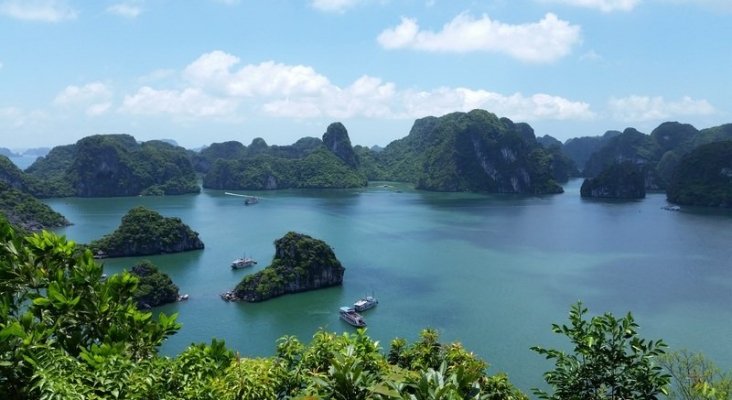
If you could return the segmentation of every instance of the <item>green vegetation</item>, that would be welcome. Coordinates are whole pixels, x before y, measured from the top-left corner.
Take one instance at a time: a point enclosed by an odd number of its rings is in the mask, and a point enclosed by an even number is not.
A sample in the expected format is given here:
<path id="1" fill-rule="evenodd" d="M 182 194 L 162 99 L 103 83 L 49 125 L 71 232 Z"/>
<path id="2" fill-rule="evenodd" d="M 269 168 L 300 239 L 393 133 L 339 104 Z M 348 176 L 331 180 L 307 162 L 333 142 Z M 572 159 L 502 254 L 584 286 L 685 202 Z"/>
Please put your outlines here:
<path id="1" fill-rule="evenodd" d="M 341 284 L 345 269 L 337 259 L 331 247 L 324 242 L 303 234 L 289 232 L 275 242 L 275 255 L 270 265 L 261 271 L 246 277 L 238 284 L 234 291 L 234 295 L 239 299 L 251 302 L 257 302 L 285 294 L 317 289 Z"/>
<path id="2" fill-rule="evenodd" d="M 408 136 L 391 143 L 382 151 L 373 155 L 378 161 L 379 169 L 369 164 L 368 174 L 379 179 L 410 182 L 414 182 L 417 188 L 436 191 L 463 191 L 540 194 L 545 193 L 558 193 L 563 190 L 556 182 L 553 175 L 554 155 L 544 149 L 537 143 L 532 128 L 526 124 L 516 124 L 505 118 L 500 118 L 484 110 L 474 110 L 468 113 L 452 113 L 439 118 L 433 117 L 417 119 Z"/>
<path id="3" fill-rule="evenodd" d="M 362 187 L 367 184 L 366 177 L 347 165 L 334 154 L 326 149 L 321 144 L 320 148 L 312 152 L 302 159 L 288 159 L 265 155 L 237 160 L 226 160 L 220 159 L 215 162 L 208 174 L 204 175 L 203 186 L 207 188 L 222 189 L 233 189 L 268 190 L 290 188 L 347 188 Z"/>
<path id="4" fill-rule="evenodd" d="M 170 195 L 200 192 L 197 179 L 187 152 L 183 148 L 161 141 L 152 141 L 139 143 L 130 135 L 118 134 L 116 135 L 94 135 L 79 140 L 76 144 L 54 148 L 46 157 L 39 158 L 27 171 L 28 175 L 39 182 L 30 192 L 39 197 L 63 197 L 70 196 L 91 197 L 153 195 Z"/>
<path id="5" fill-rule="evenodd" d="M 586 320 L 585 315 L 588 310 L 580 302 L 571 307 L 569 315 L 570 325 L 553 325 L 552 329 L 555 333 L 565 335 L 572 343 L 574 353 L 566 353 L 560 350 L 537 347 L 531 349 L 555 362 L 555 369 L 544 374 L 545 380 L 554 390 L 553 395 L 541 390 L 535 390 L 535 394 L 543 399 L 560 400 L 570 399 L 585 400 L 630 399 L 657 399 L 660 394 L 666 394 L 666 387 L 671 379 L 654 360 L 664 354 L 666 346 L 660 339 L 656 341 L 639 338 L 637 334 L 638 326 L 629 312 L 624 318 L 617 318 L 608 313 Z"/>
<path id="6" fill-rule="evenodd" d="M 667 197 L 670 202 L 687 205 L 691 205 L 715 207 L 732 207 L 732 141 L 723 141 L 700 146 L 681 159 L 667 191 Z"/>
<path id="7" fill-rule="evenodd" d="M 157 267 L 148 260 L 144 260 L 132 267 L 131 274 L 138 278 L 139 282 L 136 290 L 134 294 L 134 299 L 139 309 L 147 309 L 161 305 L 176 302 L 179 297 L 179 288 L 172 281 L 168 275 L 158 270 Z"/>
<path id="8" fill-rule="evenodd" d="M 55 228 L 70 225 L 64 216 L 55 211 L 45 204 L 28 194 L 15 189 L 10 186 L 6 183 L 0 180 L 0 214 L 4 215 L 13 226 L 29 231 L 38 231 L 42 229 Z"/>
<path id="9" fill-rule="evenodd" d="M 26 174 L 18 168 L 6 157 L 0 155 L 0 214 L 4 215 L 15 227 L 27 231 L 37 231 L 42 229 L 59 227 L 69 225 L 68 221 L 61 215 L 28 193 L 38 187 L 36 180 Z"/>
<path id="10" fill-rule="evenodd" d="M 263 139 L 257 138 L 247 147 L 235 142 L 211 146 L 212 150 L 204 149 L 199 157 L 205 160 L 196 165 L 208 165 L 203 181 L 204 188 L 239 190 L 243 189 L 256 190 L 268 190 L 290 188 L 349 188 L 367 186 L 367 178 L 358 168 L 358 157 L 351 146 L 345 127 L 338 122 L 329 126 L 322 140 L 315 138 L 303 138 L 290 146 L 268 146 Z"/>
<path id="11" fill-rule="evenodd" d="M 628 161 L 618 164 L 612 164 L 603 171 L 595 178 L 588 178 L 582 184 L 580 192 L 583 197 L 622 199 L 638 199 L 646 197 L 645 182 L 645 176 L 641 166 L 638 166 L 632 162 Z"/>
<path id="12" fill-rule="evenodd" d="M 619 131 L 608 131 L 601 136 L 572 138 L 567 140 L 562 147 L 563 153 L 573 160 L 576 166 L 581 169 L 584 170 L 586 164 L 590 157 L 597 151 L 606 145 L 610 139 L 621 134 Z"/>
<path id="13" fill-rule="evenodd" d="M 137 207 L 132 209 L 122 218 L 121 225 L 112 233 L 90 243 L 89 247 L 97 254 L 108 257 L 141 256 L 203 249 L 204 245 L 198 237 L 198 233 L 195 232 L 178 218 L 167 218 L 152 210 L 142 207 Z"/>

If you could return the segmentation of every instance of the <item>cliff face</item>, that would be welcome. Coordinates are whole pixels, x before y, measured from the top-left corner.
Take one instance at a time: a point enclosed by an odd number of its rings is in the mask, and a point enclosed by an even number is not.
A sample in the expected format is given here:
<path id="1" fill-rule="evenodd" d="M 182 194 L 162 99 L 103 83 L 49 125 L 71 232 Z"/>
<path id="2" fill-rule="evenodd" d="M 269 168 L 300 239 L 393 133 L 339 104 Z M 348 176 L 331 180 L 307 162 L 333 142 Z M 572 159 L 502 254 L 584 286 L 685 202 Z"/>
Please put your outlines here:
<path id="1" fill-rule="evenodd" d="M 118 257 L 139 256 L 179 252 L 203 249 L 204 245 L 195 232 L 178 218 L 167 218 L 154 211 L 142 207 L 138 207 L 131 210 L 123 217 L 120 227 L 111 234 L 91 243 L 90 246 L 95 253 L 101 252 L 108 257 Z"/>
<path id="2" fill-rule="evenodd" d="M 258 302 L 286 294 L 312 290 L 342 284 L 345 269 L 336 258 L 332 248 L 322 241 L 303 234 L 290 232 L 281 238 L 275 241 L 276 252 L 271 264 L 263 270 L 255 274 L 245 277 L 235 289 L 234 294 L 238 299 L 250 302 Z"/>
<path id="3" fill-rule="evenodd" d="M 326 147 L 352 168 L 358 168 L 359 164 L 357 156 L 351 144 L 346 128 L 340 122 L 336 122 L 329 125 L 326 131 L 323 135 L 322 140 Z"/>
<path id="4" fill-rule="evenodd" d="M 625 162 L 620 164 L 613 164 L 602 172 L 595 178 L 586 179 L 583 183 L 581 189 L 581 196 L 588 198 L 623 199 L 637 199 L 644 198 L 646 194 L 645 187 L 645 177 L 642 168 L 630 162 Z"/>
<path id="5" fill-rule="evenodd" d="M 670 202 L 686 205 L 732 208 L 732 141 L 723 141 L 700 146 L 682 158 L 667 191 L 667 197 Z"/>
<path id="6" fill-rule="evenodd" d="M 552 156 L 537 144 L 532 128 L 525 124 L 516 124 L 505 118 L 498 119 L 495 115 L 483 110 L 474 110 L 468 113 L 455 113 L 440 117 L 429 134 L 432 144 L 424 153 L 421 173 L 416 182 L 417 188 L 438 191 L 479 191 L 505 193 L 523 193 L 534 194 L 562 192 L 562 188 L 553 180 L 551 166 Z"/>
<path id="7" fill-rule="evenodd" d="M 56 147 L 44 158 L 40 158 L 28 168 L 28 175 L 42 183 L 31 193 L 40 197 L 65 197 L 69 196 L 94 197 L 152 195 L 194 193 L 200 192 L 194 170 L 186 150 L 162 141 L 150 141 L 139 144 L 132 136 L 123 134 L 96 135 L 83 138 L 73 145 Z"/>

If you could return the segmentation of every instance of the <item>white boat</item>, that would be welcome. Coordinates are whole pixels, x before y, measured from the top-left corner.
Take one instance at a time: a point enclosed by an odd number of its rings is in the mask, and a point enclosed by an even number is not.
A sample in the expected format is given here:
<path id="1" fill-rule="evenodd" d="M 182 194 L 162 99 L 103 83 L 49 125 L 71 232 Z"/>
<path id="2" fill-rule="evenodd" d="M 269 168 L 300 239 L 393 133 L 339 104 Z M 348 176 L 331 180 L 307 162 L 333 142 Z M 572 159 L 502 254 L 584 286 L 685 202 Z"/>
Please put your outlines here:
<path id="1" fill-rule="evenodd" d="M 235 259 L 231 264 L 231 268 L 234 269 L 238 269 L 243 268 L 250 267 L 257 264 L 257 261 L 256 261 L 252 258 L 244 256 L 245 257 Z"/>
<path id="2" fill-rule="evenodd" d="M 238 194 L 236 193 L 225 192 L 225 195 L 235 196 L 238 197 L 242 197 L 245 199 L 244 202 L 245 205 L 251 205 L 256 204 L 259 202 L 259 198 L 255 196 Z"/>
<path id="3" fill-rule="evenodd" d="M 339 311 L 340 317 L 342 319 L 351 325 L 357 327 L 366 327 L 366 323 L 361 315 L 356 312 L 353 308 L 349 307 L 341 307 Z"/>
<path id="4" fill-rule="evenodd" d="M 359 312 L 361 312 L 369 309 L 374 307 L 378 304 L 378 300 L 375 297 L 371 296 L 365 296 L 367 297 L 357 300 L 353 305 L 354 309 Z"/>

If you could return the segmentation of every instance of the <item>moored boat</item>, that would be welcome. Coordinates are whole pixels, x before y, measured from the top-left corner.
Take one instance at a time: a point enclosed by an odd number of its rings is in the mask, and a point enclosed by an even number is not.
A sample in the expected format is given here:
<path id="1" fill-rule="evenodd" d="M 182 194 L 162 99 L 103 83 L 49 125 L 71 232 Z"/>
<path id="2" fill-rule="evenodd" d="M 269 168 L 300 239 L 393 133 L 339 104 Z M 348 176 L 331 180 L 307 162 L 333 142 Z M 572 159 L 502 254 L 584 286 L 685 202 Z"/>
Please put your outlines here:
<path id="1" fill-rule="evenodd" d="M 253 258 L 248 257 L 244 257 L 235 259 L 232 263 L 231 266 L 232 269 L 238 269 L 243 268 L 250 267 L 257 264 L 257 260 L 256 262 Z"/>
<path id="2" fill-rule="evenodd" d="M 357 327 L 365 327 L 366 323 L 361 315 L 356 312 L 353 308 L 349 307 L 341 307 L 339 311 L 340 317 L 342 319 L 351 325 Z"/>
<path id="3" fill-rule="evenodd" d="M 367 296 L 356 301 L 353 305 L 354 311 L 361 312 L 367 310 L 374 307 L 378 304 L 378 300 L 373 296 Z"/>

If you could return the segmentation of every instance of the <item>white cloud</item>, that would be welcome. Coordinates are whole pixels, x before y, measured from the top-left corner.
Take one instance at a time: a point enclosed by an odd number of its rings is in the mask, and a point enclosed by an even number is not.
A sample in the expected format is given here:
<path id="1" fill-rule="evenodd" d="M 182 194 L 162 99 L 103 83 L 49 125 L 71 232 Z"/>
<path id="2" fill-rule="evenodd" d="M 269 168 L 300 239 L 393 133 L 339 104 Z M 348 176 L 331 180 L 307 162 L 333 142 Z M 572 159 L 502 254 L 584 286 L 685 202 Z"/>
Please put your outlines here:
<path id="1" fill-rule="evenodd" d="M 17 107 L 5 107 L 0 109 L 0 128 L 7 128 L 16 129 L 35 124 L 40 122 L 47 118 L 47 116 L 44 112 L 36 110 L 34 111 L 26 111 Z"/>
<path id="2" fill-rule="evenodd" d="M 393 28 L 385 29 L 376 39 L 385 49 L 396 49 L 405 48 L 433 52 L 463 53 L 481 51 L 503 53 L 522 61 L 539 63 L 556 61 L 570 53 L 573 46 L 580 42 L 580 27 L 560 19 L 552 13 L 548 13 L 539 22 L 513 25 L 493 20 L 487 14 L 477 19 L 467 13 L 461 13 L 442 27 L 439 32 L 420 29 L 415 19 L 403 18 L 400 24 Z"/>
<path id="3" fill-rule="evenodd" d="M 609 106 L 614 118 L 628 122 L 638 122 L 660 120 L 672 118 L 693 116 L 710 115 L 717 113 L 717 111 L 706 99 L 696 100 L 686 96 L 676 101 L 669 101 L 660 96 L 653 97 L 645 96 L 632 95 L 624 98 L 612 98 L 609 102 Z"/>
<path id="4" fill-rule="evenodd" d="M 237 70 L 231 68 L 240 62 L 239 58 L 221 51 L 215 51 L 201 56 L 187 67 L 184 72 L 184 77 L 197 86 L 221 92 L 231 96 L 261 96 L 284 95 L 314 94 L 331 85 L 326 77 L 315 72 L 313 68 L 301 65 L 286 65 L 270 61 L 254 65 L 246 65 Z"/>
<path id="5" fill-rule="evenodd" d="M 67 5 L 65 1 L 61 0 L 5 0 L 0 5 L 0 14 L 17 19 L 30 21 L 53 22 L 59 22 L 65 20 L 76 19 L 78 12 Z"/>
<path id="6" fill-rule="evenodd" d="M 165 114 L 188 117 L 213 117 L 231 115 L 236 111 L 237 103 L 234 99 L 218 98 L 205 94 L 200 89 L 189 88 L 182 90 L 157 90 L 144 85 L 133 95 L 125 95 L 120 111 L 125 113 L 146 115 Z"/>
<path id="7" fill-rule="evenodd" d="M 106 10 L 110 13 L 123 17 L 128 18 L 135 18 L 139 16 L 142 12 L 142 8 L 139 4 L 130 2 L 124 2 L 122 3 L 117 3 L 109 6 Z"/>
<path id="8" fill-rule="evenodd" d="M 543 2 L 564 4 L 574 6 L 596 9 L 606 13 L 616 11 L 631 11 L 643 0 L 540 0 Z"/>
<path id="9" fill-rule="evenodd" d="M 405 117 L 419 117 L 427 115 L 441 115 L 455 111 L 468 111 L 478 108 L 486 109 L 500 116 L 505 116 L 515 120 L 529 121 L 544 120 L 557 120 L 588 119 L 593 118 L 594 114 L 587 103 L 568 100 L 564 98 L 540 93 L 528 96 L 517 93 L 506 95 L 494 92 L 464 88 L 441 88 L 431 91 L 406 92 L 403 97 Z"/>
<path id="10" fill-rule="evenodd" d="M 87 115 L 94 116 L 104 114 L 111 106 L 112 91 L 104 84 L 100 82 L 93 82 L 82 86 L 70 85 L 68 86 L 56 96 L 53 102 L 55 105 L 63 107 L 77 107 L 84 108 Z"/>
<path id="11" fill-rule="evenodd" d="M 347 9 L 353 7 L 362 1 L 360 0 L 311 0 L 311 6 L 316 9 L 327 12 L 343 12 Z"/>
<path id="12" fill-rule="evenodd" d="M 522 120 L 552 119 L 559 120 L 590 118 L 594 116 L 588 104 L 545 94 L 523 95 L 518 93 L 508 95 L 466 88 L 441 88 L 430 90 L 398 89 L 396 85 L 376 77 L 364 75 L 347 85 L 338 86 L 309 66 L 284 64 L 271 61 L 262 63 L 241 65 L 239 57 L 220 51 L 214 51 L 202 55 L 186 67 L 181 74 L 186 87 L 182 89 L 155 89 L 146 85 L 133 94 L 125 97 L 121 111 L 136 114 L 165 114 L 198 118 L 228 118 L 242 112 L 242 105 L 247 104 L 249 110 L 273 117 L 296 118 L 315 118 L 319 117 L 340 118 L 364 117 L 369 118 L 414 118 L 429 115 L 440 115 L 455 111 L 468 111 L 475 108 L 485 108 L 499 115 Z"/>
<path id="13" fill-rule="evenodd" d="M 0 62 L 0 70 L 2 70 L 3 66 L 4 66 L 2 62 Z"/>

